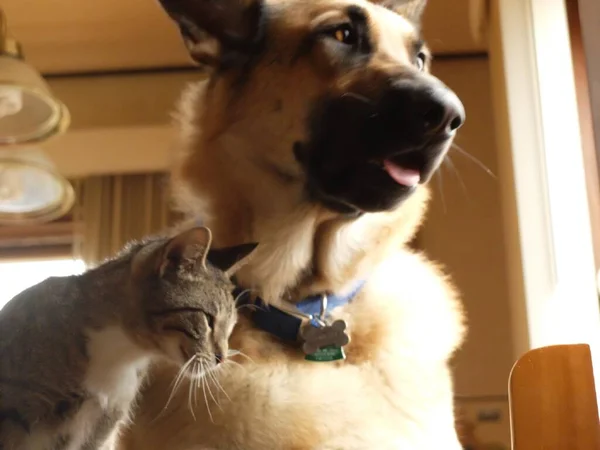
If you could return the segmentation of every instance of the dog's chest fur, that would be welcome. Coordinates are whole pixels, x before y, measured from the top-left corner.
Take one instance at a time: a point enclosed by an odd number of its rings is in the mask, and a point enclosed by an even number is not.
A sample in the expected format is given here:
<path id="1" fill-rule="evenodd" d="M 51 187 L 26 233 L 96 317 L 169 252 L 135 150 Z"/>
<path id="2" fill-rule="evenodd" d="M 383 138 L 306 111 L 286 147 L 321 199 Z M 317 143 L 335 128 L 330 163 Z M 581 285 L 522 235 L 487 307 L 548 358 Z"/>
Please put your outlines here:
<path id="1" fill-rule="evenodd" d="M 218 379 L 229 399 L 213 384 L 211 388 L 220 407 L 206 393 L 214 423 L 210 419 L 202 401 L 194 409 L 197 421 L 189 414 L 166 414 L 159 427 L 144 427 L 130 437 L 137 444 L 135 448 L 167 448 L 175 450 L 201 447 L 227 450 L 290 449 L 391 449 L 416 450 L 438 448 L 452 450 L 460 448 L 453 428 L 450 379 L 445 361 L 460 339 L 463 330 L 457 305 L 448 301 L 447 289 L 439 275 L 416 255 L 403 253 L 387 261 L 376 272 L 353 303 L 334 312 L 334 316 L 342 318 L 348 322 L 352 340 L 347 349 L 348 359 L 343 364 L 304 362 L 300 349 L 294 349 L 253 328 L 244 319 L 240 324 L 238 334 L 232 340 L 251 360 L 238 359 L 243 367 L 223 372 Z M 160 384 L 148 392 L 141 407 L 144 413 L 136 420 L 146 422 L 164 406 L 169 392 L 168 376 L 159 376 Z M 188 403 L 182 398 L 174 401 L 182 406 Z M 403 273 L 401 287 L 397 275 L 401 269 Z M 188 389 L 182 388 L 179 395 L 185 398 Z"/>

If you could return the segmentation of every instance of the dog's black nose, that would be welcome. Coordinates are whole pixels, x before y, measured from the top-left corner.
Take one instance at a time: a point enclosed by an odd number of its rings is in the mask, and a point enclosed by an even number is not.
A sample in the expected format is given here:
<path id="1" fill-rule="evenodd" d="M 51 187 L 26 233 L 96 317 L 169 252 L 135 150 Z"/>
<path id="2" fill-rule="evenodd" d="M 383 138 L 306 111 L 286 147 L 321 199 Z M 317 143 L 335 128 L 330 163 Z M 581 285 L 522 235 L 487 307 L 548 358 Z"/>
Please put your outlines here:
<path id="1" fill-rule="evenodd" d="M 443 133 L 450 135 L 464 124 L 465 116 L 464 107 L 456 95 L 450 90 L 437 88 L 424 93 L 422 101 L 423 121 L 423 126 L 426 132 L 433 133 Z"/>
<path id="2" fill-rule="evenodd" d="M 451 137 L 455 131 L 463 125 L 465 118 L 464 106 L 455 93 L 440 82 L 432 78 L 423 78 L 401 79 L 393 82 L 391 94 L 399 114 L 404 126 L 409 124 L 416 128 L 412 131 L 421 132 L 429 136 Z"/>

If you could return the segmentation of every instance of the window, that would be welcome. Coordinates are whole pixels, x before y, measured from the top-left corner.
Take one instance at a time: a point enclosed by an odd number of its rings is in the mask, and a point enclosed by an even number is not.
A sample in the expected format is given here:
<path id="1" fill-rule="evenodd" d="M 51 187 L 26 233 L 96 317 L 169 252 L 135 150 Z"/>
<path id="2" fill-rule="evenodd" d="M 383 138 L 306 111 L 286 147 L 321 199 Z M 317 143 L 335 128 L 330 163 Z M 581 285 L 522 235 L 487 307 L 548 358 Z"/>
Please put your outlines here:
<path id="1" fill-rule="evenodd" d="M 64 259 L 40 260 L 35 260 L 8 262 L 0 262 L 0 309 L 15 296 L 22 291 L 52 276 L 67 276 L 81 273 L 86 269 L 83 261 L 75 259 Z"/>
<path id="2" fill-rule="evenodd" d="M 596 373 L 600 373 L 600 317 L 590 210 L 588 199 L 586 171 L 580 122 L 576 78 L 574 70 L 566 2 L 562 0 L 501 0 L 492 3 L 492 27 L 490 51 L 496 107 L 496 123 L 501 149 L 499 156 L 500 176 L 507 181 L 503 186 L 509 260 L 512 312 L 515 348 L 519 356 L 529 349 L 558 344 L 588 343 L 591 347 Z M 600 377 L 597 392 L 600 397 Z"/>

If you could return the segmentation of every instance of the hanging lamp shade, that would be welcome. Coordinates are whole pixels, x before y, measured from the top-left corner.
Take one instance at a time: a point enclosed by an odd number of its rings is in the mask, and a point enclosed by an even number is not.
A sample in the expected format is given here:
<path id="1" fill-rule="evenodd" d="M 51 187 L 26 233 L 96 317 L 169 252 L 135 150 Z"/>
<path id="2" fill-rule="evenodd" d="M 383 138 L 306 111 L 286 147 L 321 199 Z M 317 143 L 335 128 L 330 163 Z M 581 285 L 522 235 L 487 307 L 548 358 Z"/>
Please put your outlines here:
<path id="1" fill-rule="evenodd" d="M 69 212 L 74 203 L 75 197 L 74 190 L 69 181 L 59 174 L 43 152 L 35 148 L 22 148 L 18 151 L 0 150 L 0 225 L 17 224 L 26 224 L 46 222 L 56 219 Z"/>
<path id="2" fill-rule="evenodd" d="M 32 67 L 25 62 L 19 43 L 9 38 L 7 34 L 6 20 L 3 12 L 0 8 L 0 146 L 5 145 L 22 144 L 43 141 L 66 130 L 70 122 L 69 112 L 65 105 L 53 96 L 47 84 L 41 75 Z"/>

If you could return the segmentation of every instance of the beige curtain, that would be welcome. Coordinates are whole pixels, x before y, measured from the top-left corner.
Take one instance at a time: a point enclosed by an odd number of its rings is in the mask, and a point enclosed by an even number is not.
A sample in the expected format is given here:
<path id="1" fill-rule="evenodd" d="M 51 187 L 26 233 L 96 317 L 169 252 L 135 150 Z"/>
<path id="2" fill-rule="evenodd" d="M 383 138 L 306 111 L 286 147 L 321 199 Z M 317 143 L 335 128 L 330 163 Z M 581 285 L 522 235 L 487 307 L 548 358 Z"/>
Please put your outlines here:
<path id="1" fill-rule="evenodd" d="M 162 173 L 150 173 L 148 174 L 137 174 L 94 176 L 78 180 L 74 183 L 77 196 L 74 214 L 78 224 L 74 247 L 75 255 L 80 258 L 89 266 L 96 265 L 119 250 L 129 241 L 165 231 L 177 220 L 177 215 L 170 207 L 168 176 Z"/>

